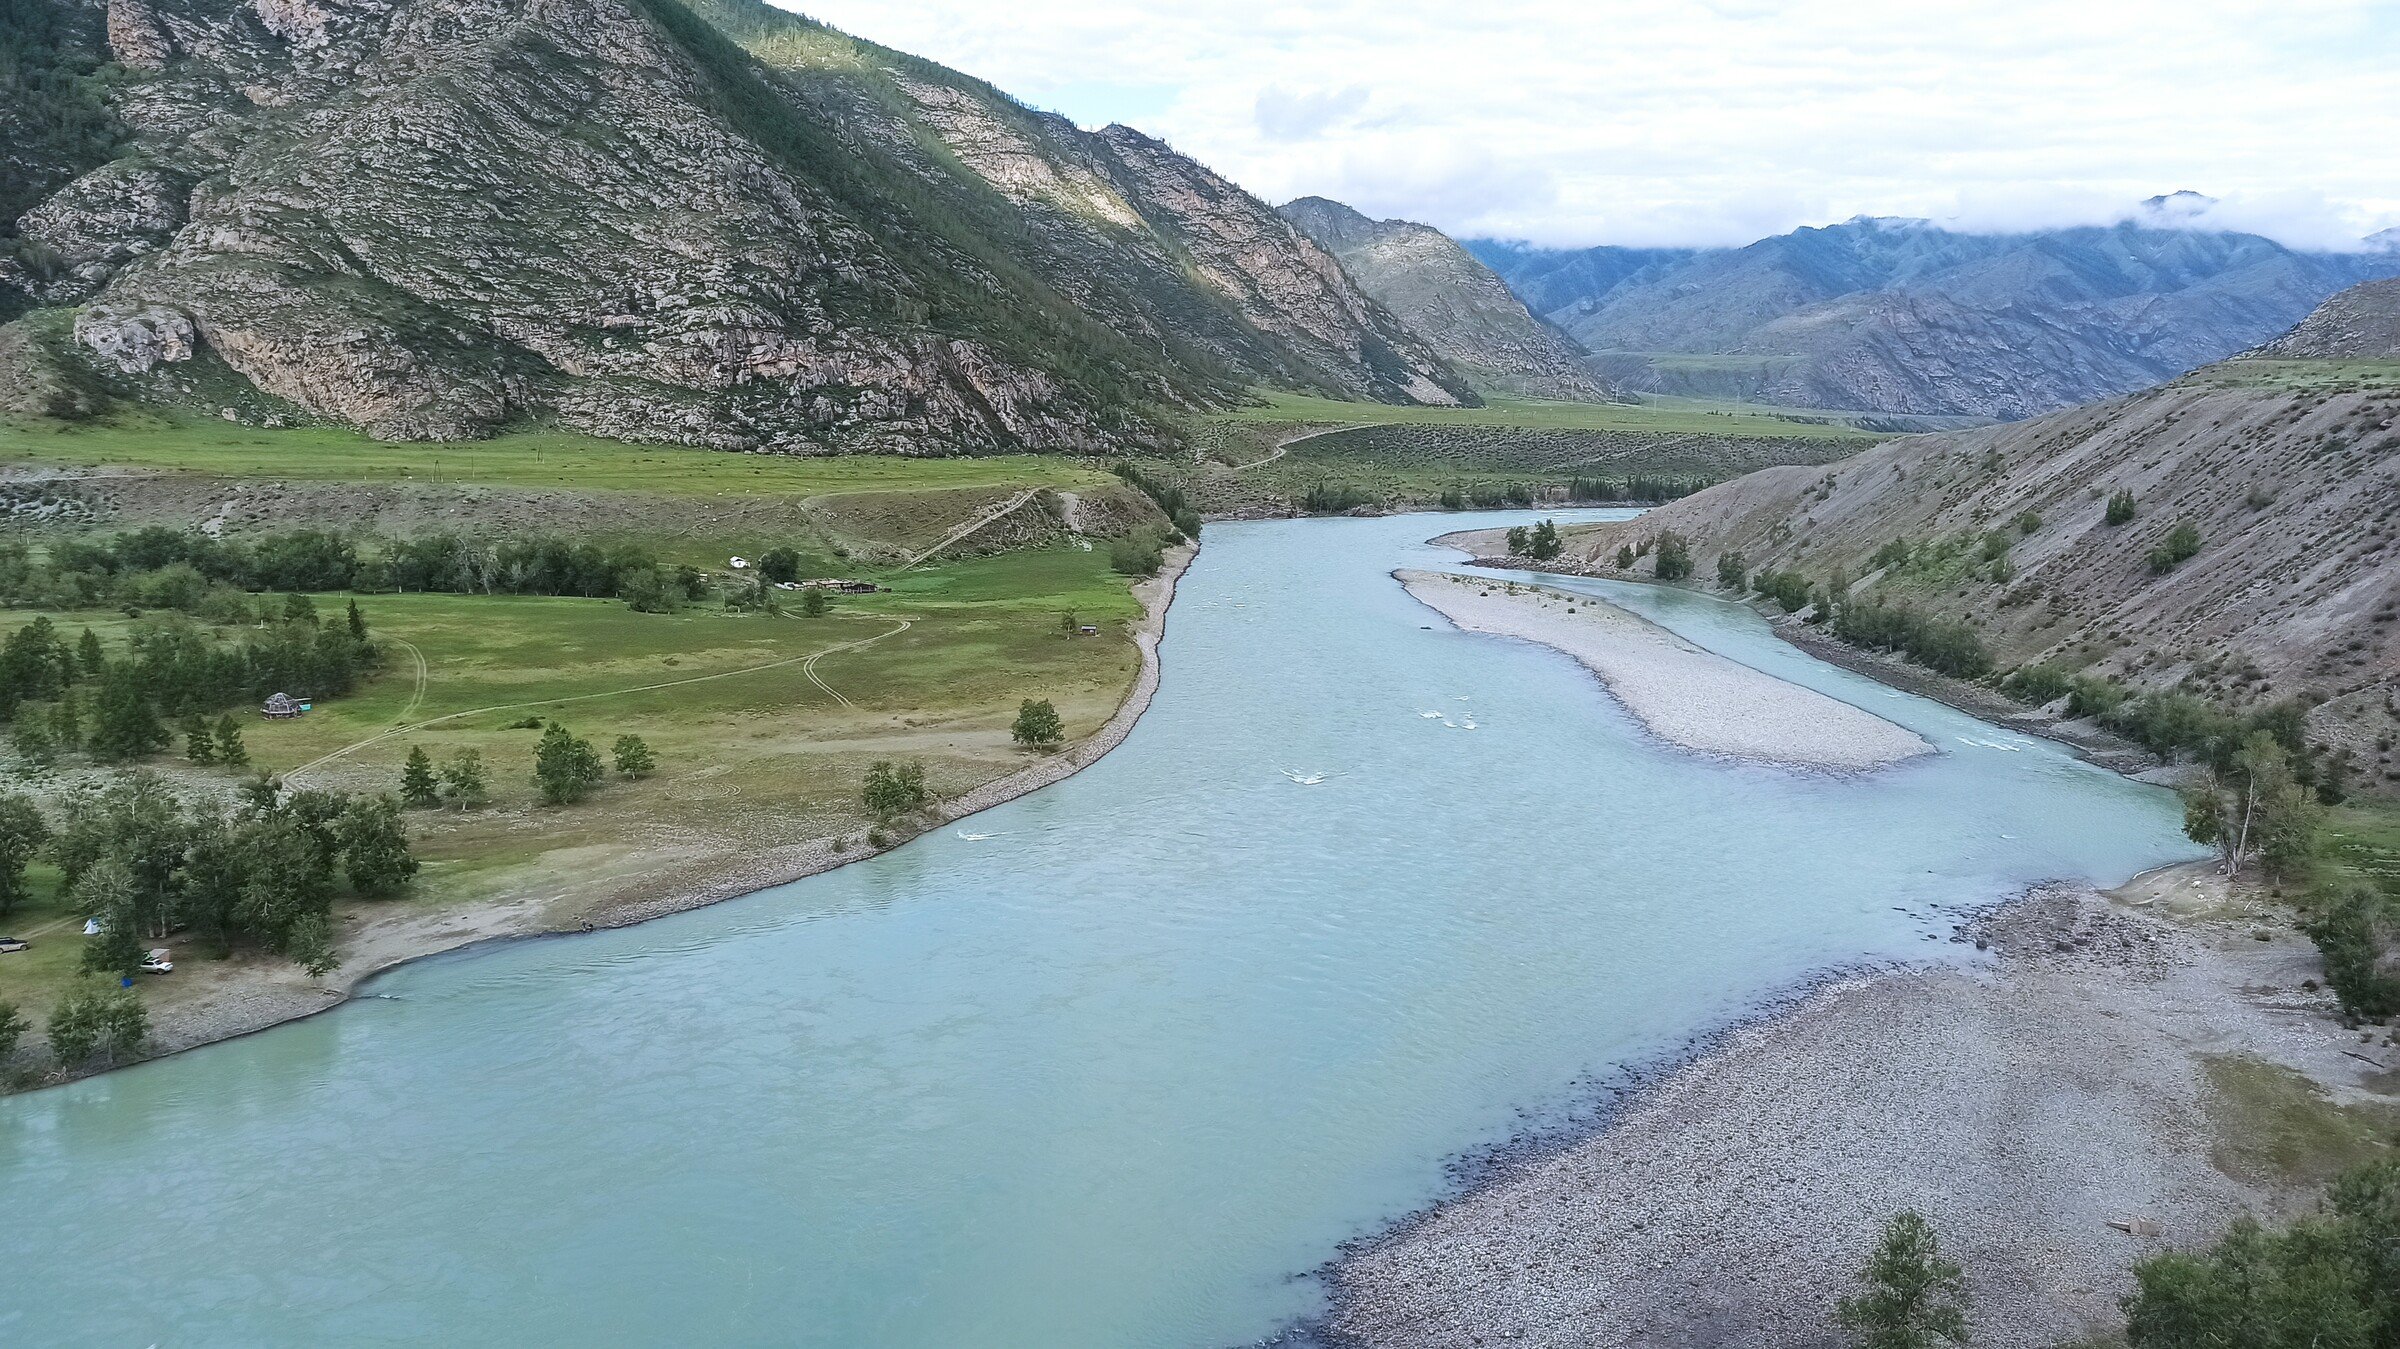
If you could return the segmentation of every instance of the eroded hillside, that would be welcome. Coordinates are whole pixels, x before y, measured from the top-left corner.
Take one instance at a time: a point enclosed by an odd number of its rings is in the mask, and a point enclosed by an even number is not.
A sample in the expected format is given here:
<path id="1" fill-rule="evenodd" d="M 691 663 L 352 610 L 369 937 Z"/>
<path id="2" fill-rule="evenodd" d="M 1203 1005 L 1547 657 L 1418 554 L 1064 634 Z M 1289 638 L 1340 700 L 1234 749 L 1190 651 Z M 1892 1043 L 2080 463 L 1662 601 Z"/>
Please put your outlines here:
<path id="1" fill-rule="evenodd" d="M 1844 577 L 1854 593 L 1972 625 L 2003 669 L 2035 662 L 2116 676 L 2139 688 L 2186 687 L 2228 707 L 2251 708 L 2296 695 L 2318 702 L 2311 725 L 2392 782 L 2396 698 L 2400 698 L 2400 364 L 2235 361 L 2145 393 L 2009 426 L 1893 440 L 1826 467 L 1770 467 L 1658 509 L 1640 520 L 1576 535 L 1568 561 L 1604 574 L 1617 569 L 1618 549 L 1675 531 L 1692 539 L 1698 578 L 1708 578 L 1719 556 L 1739 552 L 1751 570 L 1799 571 L 1814 587 Z"/>

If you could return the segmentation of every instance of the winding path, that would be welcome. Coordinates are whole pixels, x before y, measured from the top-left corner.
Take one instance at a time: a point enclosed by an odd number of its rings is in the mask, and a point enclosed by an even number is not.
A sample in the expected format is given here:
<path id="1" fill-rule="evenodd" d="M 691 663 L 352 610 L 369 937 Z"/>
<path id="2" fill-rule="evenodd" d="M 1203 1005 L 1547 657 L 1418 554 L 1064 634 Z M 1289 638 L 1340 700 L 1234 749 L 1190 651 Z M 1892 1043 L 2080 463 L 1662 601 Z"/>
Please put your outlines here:
<path id="1" fill-rule="evenodd" d="M 1231 466 L 1230 471 L 1238 473 L 1262 466 L 1284 456 L 1292 445 L 1322 436 L 1369 428 L 1375 424 L 1370 422 L 1324 428 L 1305 432 L 1288 437 L 1278 442 L 1267 454 L 1256 460 L 1240 465 Z"/>
<path id="2" fill-rule="evenodd" d="M 400 735 L 463 718 L 489 713 L 552 706 L 708 682 L 801 663 L 812 683 L 850 708 L 855 706 L 815 675 L 814 664 L 825 656 L 861 647 L 909 629 L 913 620 L 896 619 L 895 626 L 877 634 L 828 647 L 811 653 L 726 671 L 597 692 L 473 708 L 411 723 L 404 723 L 328 753 L 282 774 L 286 786 L 297 786 L 305 775 L 351 754 Z M 423 696 L 423 682 L 408 707 L 412 711 Z M 418 656 L 422 678 L 422 653 Z"/>
<path id="3" fill-rule="evenodd" d="M 1022 491 L 954 527 L 932 546 L 903 562 L 895 571 L 905 571 L 913 568 L 957 542 L 985 528 L 1029 502 L 1042 489 L 1036 488 Z"/>

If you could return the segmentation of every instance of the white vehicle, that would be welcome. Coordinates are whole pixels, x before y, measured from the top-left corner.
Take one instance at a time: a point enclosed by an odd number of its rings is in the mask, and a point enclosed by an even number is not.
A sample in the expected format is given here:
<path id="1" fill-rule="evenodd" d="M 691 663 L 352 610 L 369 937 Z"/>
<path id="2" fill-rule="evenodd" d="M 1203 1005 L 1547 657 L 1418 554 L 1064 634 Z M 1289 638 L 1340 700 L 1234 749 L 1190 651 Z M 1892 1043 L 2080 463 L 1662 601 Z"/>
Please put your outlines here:
<path id="1" fill-rule="evenodd" d="M 172 973 L 174 967 L 170 958 L 171 952 L 165 948 L 155 948 L 150 950 L 138 967 L 141 971 L 156 974 Z"/>

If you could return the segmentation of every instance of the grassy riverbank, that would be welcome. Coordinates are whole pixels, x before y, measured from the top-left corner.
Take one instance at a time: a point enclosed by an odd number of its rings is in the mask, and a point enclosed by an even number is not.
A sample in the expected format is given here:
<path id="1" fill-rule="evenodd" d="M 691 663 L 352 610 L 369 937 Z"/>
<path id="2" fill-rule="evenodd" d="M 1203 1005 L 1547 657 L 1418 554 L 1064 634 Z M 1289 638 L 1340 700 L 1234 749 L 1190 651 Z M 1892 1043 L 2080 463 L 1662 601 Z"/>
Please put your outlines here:
<path id="1" fill-rule="evenodd" d="M 663 612 L 639 612 L 621 599 L 536 594 L 316 593 L 315 608 L 335 618 L 355 598 L 383 658 L 358 686 L 297 719 L 268 722 L 236 707 L 251 763 L 243 771 L 184 763 L 181 744 L 131 767 L 158 774 L 184 797 L 227 802 L 249 771 L 338 792 L 395 792 L 411 748 L 439 763 L 472 749 L 489 774 L 490 801 L 470 810 L 421 809 L 404 814 L 423 872 L 399 899 L 339 903 L 337 991 L 369 969 L 485 936 L 605 923 L 719 896 L 874 850 L 859 784 L 874 761 L 919 762 L 936 800 L 974 798 L 1041 765 L 1068 761 L 1018 747 L 1009 731 L 1021 700 L 1047 698 L 1059 710 L 1069 750 L 1107 725 L 1139 683 L 1146 607 L 1111 561 L 1112 538 L 1164 532 L 1157 509 L 1099 465 L 1054 457 L 797 459 L 617 444 L 542 432 L 471 445 L 382 445 L 342 432 L 146 422 L 82 431 L 0 425 L 0 478 L 37 564 L 57 545 L 151 525 L 241 540 L 308 527 L 345 535 L 371 556 L 389 539 L 444 533 L 491 540 L 545 536 L 643 552 L 698 573 L 707 594 Z M 173 936 L 177 972 L 141 981 L 157 1047 L 176 1048 L 312 1010 L 326 998 L 290 963 L 250 953 L 220 961 Z M 37 863 L 27 899 L 0 931 L 33 938 L 32 949 L 0 957 L 0 999 L 40 1019 L 78 975 L 82 917 L 59 893 L 56 871 Z M 578 805 L 542 805 L 531 772 L 541 725 L 553 719 L 606 751 L 619 735 L 640 736 L 658 767 L 640 779 L 613 775 Z M 45 616 L 71 639 L 88 627 L 111 653 L 154 624 L 195 620 L 111 602 L 0 608 L 0 633 Z M 795 552 L 798 574 L 870 581 L 875 593 L 838 595 L 815 617 L 794 591 L 732 605 L 757 575 L 728 565 L 781 547 Z M 56 770 L 39 770 L 0 740 L 0 774 L 51 809 L 71 787 L 119 773 L 70 754 Z M 199 621 L 221 644 L 244 641 L 248 624 Z M 18 1074 L 42 1070 L 37 1034 L 17 1056 Z M 875 837 L 906 837 L 905 820 Z"/>

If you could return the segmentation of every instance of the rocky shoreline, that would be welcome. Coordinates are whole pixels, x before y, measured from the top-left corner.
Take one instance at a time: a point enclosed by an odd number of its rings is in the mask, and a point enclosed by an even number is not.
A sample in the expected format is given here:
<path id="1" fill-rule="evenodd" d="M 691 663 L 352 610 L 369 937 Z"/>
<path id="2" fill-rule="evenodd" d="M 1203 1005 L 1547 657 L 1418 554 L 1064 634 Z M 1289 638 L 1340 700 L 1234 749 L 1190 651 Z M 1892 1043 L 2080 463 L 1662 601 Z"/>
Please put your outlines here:
<path id="1" fill-rule="evenodd" d="M 2289 1209 L 2301 1195 L 2291 1178 L 2254 1165 L 2224 1113 L 2215 1075 L 2228 1062 L 2278 1066 L 2342 1103 L 2394 1100 L 2392 1076 L 2360 1056 L 2313 983 L 2314 952 L 2287 927 L 2275 932 L 2204 863 L 2156 871 L 2112 892 L 2047 885 L 1970 923 L 1960 933 L 1995 953 L 1981 960 L 1836 979 L 1707 1044 L 1685 1065 L 1629 1093 L 1590 1137 L 1497 1167 L 1481 1184 L 1352 1252 L 1329 1272 L 1336 1306 L 1320 1338 L 1379 1349 L 1464 1345 L 1834 1345 L 1829 1316 L 1883 1217 L 1904 1206 L 1924 1212 L 1971 1274 L 1979 1345 L 2050 1346 L 2110 1328 L 2133 1262 L 2168 1245 L 2206 1241 L 2237 1215 Z"/>
<path id="2" fill-rule="evenodd" d="M 286 961 L 254 956 L 214 970 L 206 985 L 179 985 L 153 1004 L 152 1053 L 120 1067 L 247 1035 L 340 1006 L 374 977 L 411 961 L 489 941 L 528 939 L 635 924 L 782 885 L 898 848 L 915 835 L 902 835 L 881 849 L 834 838 L 809 839 L 744 855 L 724 866 L 706 865 L 703 880 L 598 911 L 572 926 L 562 926 L 538 899 L 487 905 L 455 904 L 431 910 L 384 906 L 342 935 L 343 964 L 319 980 Z M 1198 549 L 1190 545 L 1169 551 L 1159 574 L 1133 587 L 1144 611 L 1132 634 L 1142 661 L 1132 686 L 1109 721 L 1077 743 L 935 805 L 925 829 L 937 828 L 1056 783 L 1099 760 L 1125 739 L 1155 696 L 1160 676 L 1159 645 L 1175 587 Z"/>

